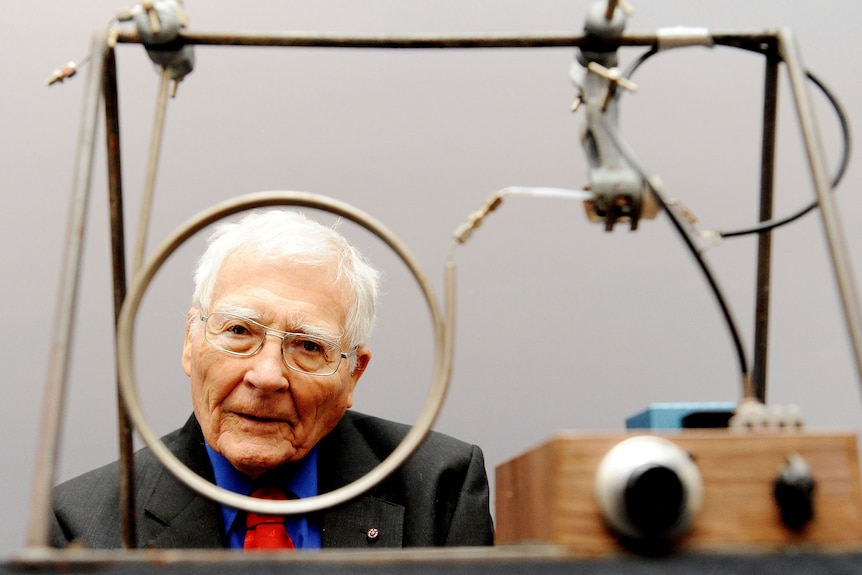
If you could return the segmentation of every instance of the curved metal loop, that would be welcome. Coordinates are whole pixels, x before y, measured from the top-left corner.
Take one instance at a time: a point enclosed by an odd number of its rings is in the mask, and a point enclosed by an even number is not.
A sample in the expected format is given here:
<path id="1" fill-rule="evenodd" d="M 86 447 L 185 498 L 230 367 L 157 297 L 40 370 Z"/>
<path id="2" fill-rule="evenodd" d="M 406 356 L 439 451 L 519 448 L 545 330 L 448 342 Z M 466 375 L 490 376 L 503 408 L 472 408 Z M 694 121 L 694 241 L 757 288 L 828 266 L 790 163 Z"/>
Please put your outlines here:
<path id="1" fill-rule="evenodd" d="M 447 393 L 452 363 L 452 329 L 447 329 L 429 282 L 409 251 L 390 231 L 368 215 L 345 203 L 327 197 L 305 192 L 283 191 L 269 191 L 249 194 L 221 203 L 194 216 L 166 239 L 134 278 L 120 313 L 117 336 L 117 355 L 120 391 L 127 405 L 129 416 L 146 444 L 161 463 L 185 485 L 204 496 L 225 505 L 246 511 L 270 514 L 296 514 L 313 512 L 343 503 L 369 490 L 382 481 L 406 460 L 424 440 L 436 419 Z M 314 208 L 340 215 L 366 228 L 392 248 L 412 273 L 423 293 L 431 315 L 435 336 L 435 367 L 431 387 L 419 418 L 398 447 L 374 469 L 354 482 L 330 492 L 299 500 L 274 501 L 252 498 L 220 488 L 192 471 L 170 452 L 148 424 L 140 404 L 134 371 L 134 330 L 137 312 L 144 293 L 158 269 L 179 246 L 205 227 L 225 217 L 250 209 L 278 205 L 291 205 Z"/>

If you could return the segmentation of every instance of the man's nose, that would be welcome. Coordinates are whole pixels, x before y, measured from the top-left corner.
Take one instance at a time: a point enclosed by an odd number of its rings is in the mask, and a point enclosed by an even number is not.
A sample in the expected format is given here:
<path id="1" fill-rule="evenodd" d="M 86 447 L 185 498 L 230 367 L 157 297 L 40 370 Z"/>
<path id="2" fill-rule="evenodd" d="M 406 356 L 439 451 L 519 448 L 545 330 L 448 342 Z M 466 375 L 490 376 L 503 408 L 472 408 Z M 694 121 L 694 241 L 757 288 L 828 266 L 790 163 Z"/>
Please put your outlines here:
<path id="1" fill-rule="evenodd" d="M 266 337 L 259 352 L 250 358 L 253 362 L 251 369 L 247 374 L 247 378 L 251 384 L 258 388 L 274 390 L 289 387 L 287 376 L 288 369 L 284 362 L 282 354 L 282 345 L 283 341 L 279 336 L 272 334 L 266 334 L 271 337 Z"/>

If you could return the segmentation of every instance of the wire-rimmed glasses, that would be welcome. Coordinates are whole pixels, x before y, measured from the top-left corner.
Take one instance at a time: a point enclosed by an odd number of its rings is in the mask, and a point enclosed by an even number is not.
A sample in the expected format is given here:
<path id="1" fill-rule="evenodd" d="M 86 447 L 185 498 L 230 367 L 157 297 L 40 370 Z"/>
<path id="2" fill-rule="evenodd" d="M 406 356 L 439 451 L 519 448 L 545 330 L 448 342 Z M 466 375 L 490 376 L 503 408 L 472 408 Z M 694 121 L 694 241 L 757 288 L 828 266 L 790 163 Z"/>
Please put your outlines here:
<path id="1" fill-rule="evenodd" d="M 343 358 L 347 358 L 356 353 L 356 347 L 348 353 L 343 352 L 341 346 L 336 342 L 308 334 L 282 331 L 261 324 L 249 318 L 225 312 L 214 312 L 208 315 L 201 315 L 201 319 L 204 323 L 204 336 L 206 341 L 215 348 L 230 354 L 242 357 L 252 356 L 261 350 L 268 334 L 282 339 L 282 356 L 287 367 L 296 372 L 320 376 L 332 375 L 337 371 Z"/>

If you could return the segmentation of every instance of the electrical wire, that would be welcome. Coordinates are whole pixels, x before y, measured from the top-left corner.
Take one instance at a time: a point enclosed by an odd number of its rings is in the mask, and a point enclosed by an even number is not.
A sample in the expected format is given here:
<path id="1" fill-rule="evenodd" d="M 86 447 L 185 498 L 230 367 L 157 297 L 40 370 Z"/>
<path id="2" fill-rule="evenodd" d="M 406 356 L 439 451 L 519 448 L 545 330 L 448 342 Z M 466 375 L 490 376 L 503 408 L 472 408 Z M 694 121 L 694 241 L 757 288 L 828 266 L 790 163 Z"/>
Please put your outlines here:
<path id="1" fill-rule="evenodd" d="M 728 304 L 713 273 L 683 225 L 669 207 L 662 194 L 650 180 L 645 169 L 641 164 L 634 151 L 613 123 L 607 120 L 606 116 L 602 114 L 600 119 L 606 132 L 618 150 L 630 165 L 639 175 L 668 216 L 702 271 L 716 299 L 731 336 L 736 352 L 743 385 L 744 399 L 755 398 L 751 384 L 747 358 L 740 334 Z"/>
<path id="2" fill-rule="evenodd" d="M 836 114 L 841 129 L 843 143 L 841 155 L 837 168 L 831 182 L 831 189 L 835 190 L 845 175 L 849 163 L 851 144 L 851 137 L 849 121 L 843 108 L 837 99 L 827 86 L 811 72 L 806 71 L 806 76 L 826 97 Z M 719 236 L 723 238 L 737 237 L 750 234 L 767 232 L 801 218 L 819 206 L 816 200 L 805 207 L 790 215 L 782 218 L 767 220 L 755 226 L 738 230 L 726 231 L 718 231 Z"/>
<path id="3" fill-rule="evenodd" d="M 629 64 L 623 72 L 623 77 L 629 79 L 640 66 L 659 51 L 657 46 L 654 46 L 643 53 Z M 622 92 L 618 92 L 615 97 L 618 98 L 621 96 Z"/>
<path id="4" fill-rule="evenodd" d="M 840 158 L 831 182 L 831 189 L 835 190 L 842 180 L 848 168 L 852 141 L 850 123 L 842 105 L 834 94 L 825 83 L 810 71 L 806 71 L 806 76 L 820 91 L 824 95 L 834 111 L 839 124 L 842 136 L 842 146 Z M 788 216 L 763 221 L 756 225 L 735 230 L 725 231 L 718 230 L 714 233 L 721 238 L 730 238 L 762 233 L 773 230 L 800 219 L 819 206 L 816 200 Z M 623 77 L 628 79 L 651 57 L 659 52 L 658 47 L 653 47 L 640 55 L 627 66 L 623 73 Z M 762 49 L 754 49 L 741 46 L 733 46 L 739 48 L 764 54 Z M 614 97 L 618 100 L 625 91 L 617 91 Z"/>

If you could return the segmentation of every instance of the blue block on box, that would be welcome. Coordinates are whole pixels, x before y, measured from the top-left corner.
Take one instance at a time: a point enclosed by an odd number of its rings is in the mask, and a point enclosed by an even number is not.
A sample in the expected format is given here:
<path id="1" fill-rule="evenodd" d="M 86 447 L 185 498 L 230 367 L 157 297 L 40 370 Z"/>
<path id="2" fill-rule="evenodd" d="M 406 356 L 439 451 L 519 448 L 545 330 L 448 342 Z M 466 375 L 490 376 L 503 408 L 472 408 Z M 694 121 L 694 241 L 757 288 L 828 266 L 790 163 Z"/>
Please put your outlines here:
<path id="1" fill-rule="evenodd" d="M 727 427 L 727 421 L 734 412 L 737 406 L 736 402 L 693 402 L 689 403 L 652 403 L 649 408 L 626 419 L 626 429 L 670 429 Z"/>

